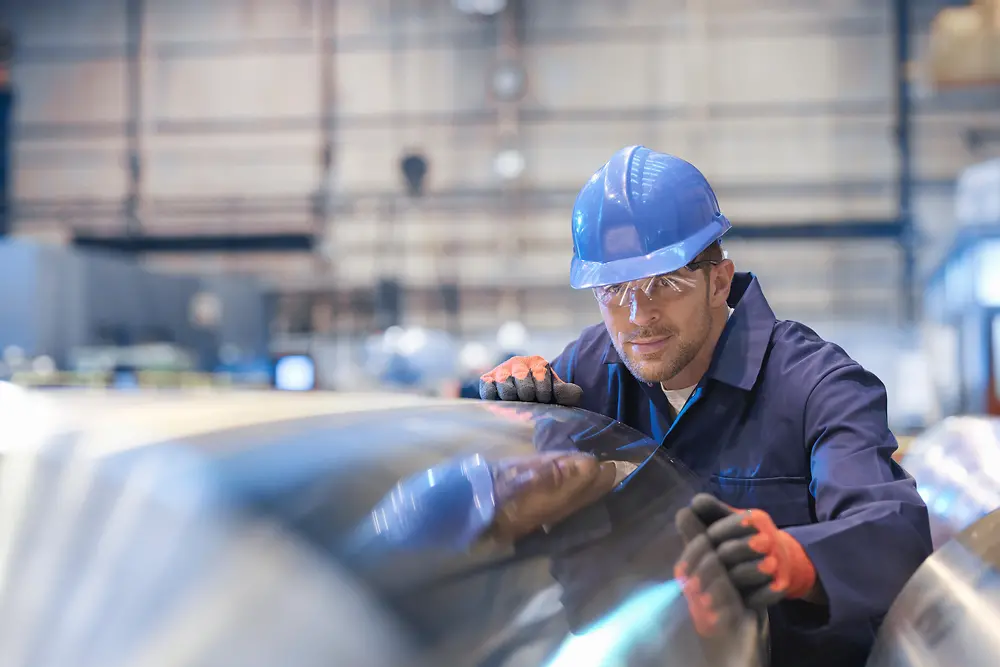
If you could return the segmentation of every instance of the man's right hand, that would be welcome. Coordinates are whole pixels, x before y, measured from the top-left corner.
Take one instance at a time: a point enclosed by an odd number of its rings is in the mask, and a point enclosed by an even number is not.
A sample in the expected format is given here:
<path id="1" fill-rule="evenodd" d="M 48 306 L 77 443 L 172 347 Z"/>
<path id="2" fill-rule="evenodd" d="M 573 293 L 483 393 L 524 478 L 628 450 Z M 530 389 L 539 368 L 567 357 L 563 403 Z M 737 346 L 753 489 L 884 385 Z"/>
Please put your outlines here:
<path id="1" fill-rule="evenodd" d="M 552 369 L 549 363 L 541 357 L 537 356 L 526 357 L 518 355 L 480 377 L 480 397 L 484 400 L 492 400 L 551 403 L 567 406 L 576 406 L 582 398 L 582 389 L 577 385 L 562 381 Z"/>

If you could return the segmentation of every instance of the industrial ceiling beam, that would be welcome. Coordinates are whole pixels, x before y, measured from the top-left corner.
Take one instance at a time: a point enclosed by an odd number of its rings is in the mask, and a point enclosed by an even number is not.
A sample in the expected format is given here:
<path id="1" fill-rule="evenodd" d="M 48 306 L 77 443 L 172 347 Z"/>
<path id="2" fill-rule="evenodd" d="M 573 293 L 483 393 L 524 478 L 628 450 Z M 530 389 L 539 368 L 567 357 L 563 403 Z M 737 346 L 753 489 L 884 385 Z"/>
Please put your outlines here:
<path id="1" fill-rule="evenodd" d="M 240 119 L 182 119 L 158 118 L 150 120 L 150 130 L 158 136 L 187 136 L 266 133 L 273 132 L 315 132 L 317 124 L 336 121 L 338 129 L 391 129 L 401 127 L 470 127 L 491 125 L 497 122 L 498 114 L 495 108 L 437 112 L 397 111 L 381 113 L 335 114 L 334 118 L 326 119 L 313 114 L 273 117 L 266 116 Z M 891 101 L 883 99 L 864 100 L 836 100 L 813 102 L 712 103 L 705 107 L 707 118 L 714 119 L 762 120 L 769 119 L 843 117 L 863 119 L 888 117 L 892 112 Z M 553 108 L 521 106 L 519 121 L 525 124 L 560 123 L 587 123 L 611 121 L 634 122 L 669 120 L 684 120 L 690 111 L 687 104 L 661 106 L 588 108 Z M 58 123 L 32 122 L 25 119 L 15 127 L 18 139 L 36 141 L 82 138 L 92 139 L 121 137 L 128 131 L 127 123 L 111 121 L 89 121 Z"/>
<path id="2" fill-rule="evenodd" d="M 415 128 L 487 127 L 496 123 L 498 114 L 492 109 L 434 112 L 336 114 L 329 119 L 313 115 L 232 119 L 152 119 L 148 121 L 149 131 L 157 137 L 247 135 L 277 133 L 315 132 L 318 123 L 336 123 L 338 130 L 371 130 L 395 128 L 402 124 Z M 875 135 L 884 131 L 885 123 L 891 122 L 894 111 L 892 100 L 871 99 L 851 101 L 741 103 L 712 103 L 705 108 L 708 119 L 715 120 L 753 120 L 834 119 Z M 637 123 L 687 119 L 690 109 L 688 104 L 631 108 L 566 108 L 522 107 L 519 120 L 527 128 L 557 123 L 561 125 L 602 123 L 611 121 Z M 21 120 L 12 129 L 16 140 L 35 142 L 60 141 L 70 139 L 109 139 L 126 137 L 128 123 L 113 121 L 84 121 L 55 123 Z M 997 102 L 983 97 L 973 97 L 956 93 L 915 104 L 911 99 L 911 114 L 929 123 L 946 122 L 956 114 L 965 112 L 983 114 L 978 121 L 987 129 L 999 127 L 986 106 Z M 922 131 L 935 132 L 934 127 Z"/>
<path id="3" fill-rule="evenodd" d="M 713 34 L 724 34 L 748 38 L 765 37 L 770 38 L 814 36 L 844 37 L 877 36 L 885 35 L 885 24 L 872 13 L 862 12 L 854 15 L 826 18 L 807 18 L 797 21 L 784 21 L 779 23 L 744 21 L 728 18 L 712 23 Z M 651 25 L 579 26 L 571 30 L 555 26 L 538 26 L 525 33 L 524 44 L 534 47 L 574 44 L 585 44 L 591 47 L 610 44 L 658 43 L 664 40 L 683 37 L 687 28 L 684 21 L 667 21 Z M 184 40 L 162 41 L 153 45 L 153 56 L 159 60 L 271 55 L 308 55 L 314 52 L 314 41 L 308 37 L 276 37 L 266 38 Z M 19 53 L 18 62 L 30 64 L 104 61 L 122 56 L 120 45 L 54 43 L 26 45 Z M 463 29 L 430 31 L 409 48 L 453 50 L 481 50 L 485 47 L 480 33 Z M 394 49 L 387 35 L 373 32 L 360 32 L 330 39 L 330 47 L 341 54 L 386 52 Z M 925 11 L 920 25 L 928 24 L 932 14 Z"/>
<path id="4" fill-rule="evenodd" d="M 74 243 L 77 247 L 102 249 L 137 254 L 160 253 L 218 253 L 311 252 L 317 243 L 313 234 L 291 233 L 287 234 L 219 235 L 207 234 L 166 236 L 162 235 L 108 236 L 81 233 L 74 236 Z M 735 224 L 726 239 L 751 241 L 838 240 L 898 240 L 904 229 L 903 222 L 896 220 L 854 220 L 839 222 L 804 222 L 793 224 Z M 565 242 L 553 241 L 549 243 L 536 243 L 536 249 L 563 249 Z M 485 241 L 480 247 L 487 251 L 495 246 Z"/>
<path id="5" fill-rule="evenodd" d="M 150 235 L 115 237 L 87 235 L 74 236 L 73 242 L 76 247 L 96 249 L 133 254 L 162 253 L 235 253 L 311 252 L 316 242 L 313 234 L 215 235 L 154 236 Z"/>

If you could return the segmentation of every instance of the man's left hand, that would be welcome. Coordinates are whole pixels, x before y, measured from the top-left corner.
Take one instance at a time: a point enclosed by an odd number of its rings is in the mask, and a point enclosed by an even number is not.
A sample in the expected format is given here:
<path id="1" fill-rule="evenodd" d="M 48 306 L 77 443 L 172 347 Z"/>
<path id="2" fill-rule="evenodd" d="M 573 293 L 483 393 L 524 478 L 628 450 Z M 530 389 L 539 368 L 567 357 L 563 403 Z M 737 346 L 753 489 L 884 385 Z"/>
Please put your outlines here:
<path id="1" fill-rule="evenodd" d="M 766 512 L 757 509 L 737 510 L 706 494 L 698 494 L 689 506 L 679 511 L 675 520 L 687 543 L 675 569 L 676 577 L 685 582 L 685 592 L 693 612 L 698 613 L 701 606 L 705 606 L 704 596 L 699 597 L 692 593 L 705 587 L 707 581 L 717 580 L 723 573 L 748 609 L 763 609 L 784 599 L 806 599 L 817 601 L 822 596 L 814 566 L 801 545 L 787 532 L 779 530 Z"/>

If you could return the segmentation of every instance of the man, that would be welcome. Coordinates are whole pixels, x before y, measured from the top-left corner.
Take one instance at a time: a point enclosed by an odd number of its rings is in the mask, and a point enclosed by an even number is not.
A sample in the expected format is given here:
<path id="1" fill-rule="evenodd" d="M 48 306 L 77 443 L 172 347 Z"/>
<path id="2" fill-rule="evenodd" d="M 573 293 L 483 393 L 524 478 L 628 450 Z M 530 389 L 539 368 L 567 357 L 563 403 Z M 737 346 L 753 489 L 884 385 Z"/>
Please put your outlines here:
<path id="1" fill-rule="evenodd" d="M 733 606 L 767 608 L 771 623 L 772 665 L 863 665 L 881 619 L 904 584 L 931 550 L 927 512 L 913 482 L 891 458 L 897 444 L 888 427 L 886 391 L 880 381 L 838 348 L 798 322 L 777 320 L 752 273 L 736 273 L 719 241 L 731 227 L 704 175 L 686 161 L 641 147 L 621 149 L 581 188 L 573 214 L 572 288 L 594 290 L 604 324 L 588 328 L 550 365 L 540 357 L 517 357 L 482 376 L 481 398 L 573 404 L 615 418 L 649 435 L 706 481 L 710 495 L 701 495 L 677 516 L 678 527 L 688 544 L 677 565 L 696 627 L 709 637 L 737 613 Z"/>

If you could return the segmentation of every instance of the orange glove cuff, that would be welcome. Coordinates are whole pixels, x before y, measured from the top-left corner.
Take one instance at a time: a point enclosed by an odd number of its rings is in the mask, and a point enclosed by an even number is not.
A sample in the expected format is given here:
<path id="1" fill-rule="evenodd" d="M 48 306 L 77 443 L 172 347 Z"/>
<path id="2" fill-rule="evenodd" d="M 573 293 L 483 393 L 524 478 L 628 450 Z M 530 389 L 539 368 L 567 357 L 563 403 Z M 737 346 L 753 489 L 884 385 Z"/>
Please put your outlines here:
<path id="1" fill-rule="evenodd" d="M 801 544 L 788 533 L 777 528 L 768 514 L 760 510 L 751 510 L 743 521 L 744 525 L 753 526 L 759 532 L 748 540 L 750 548 L 764 556 L 757 568 L 762 572 L 772 576 L 771 589 L 793 599 L 806 597 L 815 587 L 817 578 L 815 568 Z"/>
<path id="2" fill-rule="evenodd" d="M 810 594 L 816 585 L 817 577 L 815 567 L 809 558 L 801 544 L 787 532 L 778 531 L 778 538 L 786 555 L 785 560 L 788 565 L 788 584 L 785 593 L 791 598 L 803 598 Z"/>
<path id="3" fill-rule="evenodd" d="M 550 362 L 539 356 L 515 356 L 480 377 L 481 381 L 503 382 L 512 376 L 516 379 L 521 380 L 527 379 L 529 374 L 538 382 L 544 381 Z M 552 373 L 554 380 L 559 380 L 553 369 Z"/>

